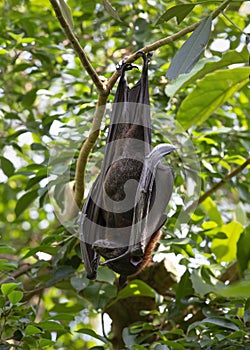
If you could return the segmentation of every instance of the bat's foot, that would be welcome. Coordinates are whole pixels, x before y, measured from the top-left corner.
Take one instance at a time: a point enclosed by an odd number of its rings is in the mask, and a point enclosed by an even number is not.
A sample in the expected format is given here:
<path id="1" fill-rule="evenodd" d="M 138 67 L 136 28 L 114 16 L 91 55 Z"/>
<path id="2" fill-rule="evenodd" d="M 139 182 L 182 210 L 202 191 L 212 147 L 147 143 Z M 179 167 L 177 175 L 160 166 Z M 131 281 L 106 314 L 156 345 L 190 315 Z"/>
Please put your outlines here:
<path id="1" fill-rule="evenodd" d="M 148 61 L 146 62 L 150 62 L 151 58 L 152 58 L 153 54 L 152 52 L 148 52 L 148 53 L 147 55 L 144 51 L 140 50 L 135 53 L 138 54 L 142 57 L 145 62 Z"/>
<path id="2" fill-rule="evenodd" d="M 135 65 L 130 64 L 132 63 L 127 63 L 128 56 L 126 56 L 116 65 L 116 69 L 118 72 L 120 76 L 124 70 L 125 71 L 131 70 L 134 68 L 138 69 L 139 68 Z M 152 51 L 151 53 L 150 51 L 147 55 L 144 51 L 140 50 L 136 52 L 136 54 L 141 56 L 146 64 L 146 62 L 149 63 L 153 55 Z"/>
<path id="3" fill-rule="evenodd" d="M 136 65 L 132 65 L 131 63 L 126 63 L 126 59 L 123 59 L 123 60 L 119 62 L 116 66 L 116 69 L 118 72 L 120 76 L 124 71 L 128 71 L 134 69 L 134 68 L 139 69 Z"/>

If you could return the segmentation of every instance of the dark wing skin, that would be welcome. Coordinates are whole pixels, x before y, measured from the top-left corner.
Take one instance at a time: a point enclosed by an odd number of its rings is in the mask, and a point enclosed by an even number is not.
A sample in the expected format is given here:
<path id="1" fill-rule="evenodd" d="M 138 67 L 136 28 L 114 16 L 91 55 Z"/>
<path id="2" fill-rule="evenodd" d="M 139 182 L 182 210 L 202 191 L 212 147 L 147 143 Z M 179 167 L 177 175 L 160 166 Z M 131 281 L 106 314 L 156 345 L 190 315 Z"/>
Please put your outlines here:
<path id="1" fill-rule="evenodd" d="M 130 275 L 137 272 L 146 265 L 156 242 L 159 238 L 161 228 L 164 224 L 167 218 L 165 211 L 173 190 L 174 176 L 171 168 L 164 166 L 160 163 L 161 158 L 169 154 L 176 149 L 173 145 L 161 144 L 156 147 L 146 156 L 140 178 L 135 198 L 136 204 L 133 215 L 133 223 L 131 228 L 130 239 L 127 249 L 123 253 L 121 252 L 114 257 L 107 259 L 105 263 L 112 269 L 122 275 Z M 99 245 L 102 243 L 104 248 L 104 242 L 100 242 Z M 114 246 L 110 249 L 114 250 Z M 99 251 L 102 251 L 99 246 Z"/>
<path id="2" fill-rule="evenodd" d="M 86 271 L 88 279 L 95 279 L 99 263 L 100 256 L 105 257 L 105 262 L 110 268 L 124 276 L 133 274 L 143 267 L 145 263 L 145 257 L 149 255 L 154 246 L 153 241 L 159 238 L 159 231 L 166 219 L 165 210 L 171 195 L 173 186 L 173 175 L 172 170 L 160 164 L 160 159 L 174 150 L 174 146 L 166 145 L 159 145 L 151 152 L 151 131 L 148 86 L 148 63 L 151 56 L 141 53 L 144 61 L 143 68 L 140 80 L 130 89 L 126 82 L 125 71 L 135 67 L 130 64 L 124 63 L 120 69 L 120 78 L 111 115 L 111 119 L 102 168 L 88 195 L 79 220 L 81 248 Z"/>
<path id="3" fill-rule="evenodd" d="M 84 262 L 87 278 L 92 279 L 96 278 L 97 271 L 99 264 L 100 257 L 93 249 L 92 245 L 92 241 L 87 238 L 89 234 L 87 233 L 95 230 L 95 223 L 101 222 L 101 218 L 103 214 L 102 210 L 93 202 L 91 197 L 93 193 L 97 191 L 99 186 L 98 185 L 99 181 L 98 176 L 87 198 L 83 207 L 81 215 L 78 222 L 80 229 L 80 243 L 81 247 L 82 255 Z M 88 220 L 89 217 L 92 220 Z"/>

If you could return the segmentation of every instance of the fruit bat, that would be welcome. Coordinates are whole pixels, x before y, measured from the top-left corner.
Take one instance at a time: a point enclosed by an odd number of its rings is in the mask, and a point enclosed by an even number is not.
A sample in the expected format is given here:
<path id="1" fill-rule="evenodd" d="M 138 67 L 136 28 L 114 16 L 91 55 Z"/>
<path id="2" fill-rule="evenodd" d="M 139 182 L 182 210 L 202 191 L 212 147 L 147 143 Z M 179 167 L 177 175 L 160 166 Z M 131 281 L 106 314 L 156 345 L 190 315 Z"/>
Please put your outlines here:
<path id="1" fill-rule="evenodd" d="M 128 86 L 125 75 L 127 71 L 137 67 L 129 63 L 124 63 L 117 67 L 120 77 L 112 109 L 107 140 L 102 167 L 100 172 L 87 196 L 79 221 L 81 250 L 88 279 L 95 279 L 101 256 L 106 260 L 100 265 L 106 265 L 124 278 L 139 271 L 150 261 L 152 251 L 160 236 L 160 230 L 166 220 L 166 208 L 172 194 L 174 178 L 172 169 L 160 163 L 161 158 L 175 150 L 174 146 L 167 144 L 160 144 L 151 150 L 151 137 L 150 114 L 148 84 L 148 65 L 152 54 L 147 55 L 143 52 L 139 52 L 144 61 L 140 79 L 132 88 Z"/>

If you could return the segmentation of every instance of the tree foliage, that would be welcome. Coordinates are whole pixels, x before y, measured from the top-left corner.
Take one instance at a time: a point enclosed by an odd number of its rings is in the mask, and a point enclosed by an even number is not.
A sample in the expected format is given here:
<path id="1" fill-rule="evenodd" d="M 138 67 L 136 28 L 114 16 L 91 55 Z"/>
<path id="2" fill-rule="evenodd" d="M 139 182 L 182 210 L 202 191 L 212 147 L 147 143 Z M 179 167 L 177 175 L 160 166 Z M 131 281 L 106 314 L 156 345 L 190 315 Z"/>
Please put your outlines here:
<path id="1" fill-rule="evenodd" d="M 0 28 L 0 131 L 1 135 L 0 206 L 0 272 L 1 276 L 0 303 L 0 350 L 21 349 L 109 349 L 151 349 L 160 350 L 175 349 L 250 349 L 249 325 L 250 321 L 250 283 L 249 272 L 250 209 L 249 204 L 250 168 L 250 128 L 249 55 L 245 42 L 250 10 L 246 1 L 143 1 L 123 0 L 98 2 L 90 0 L 58 2 L 64 17 L 75 34 L 104 86 L 112 76 L 112 88 L 116 63 L 126 56 L 132 57 L 137 50 L 151 45 L 154 52 L 149 74 L 150 95 L 152 111 L 153 143 L 172 142 L 178 146 L 178 150 L 171 158 L 171 165 L 175 172 L 175 188 L 159 250 L 155 255 L 156 262 L 119 291 L 115 274 L 106 267 L 100 267 L 95 283 L 86 279 L 80 253 L 76 219 L 72 214 L 74 190 L 73 185 L 83 143 L 94 133 L 97 138 L 99 126 L 92 123 L 97 114 L 95 107 L 100 104 L 100 93 L 64 33 L 49 1 L 20 0 L 0 1 L 2 9 Z M 167 73 L 169 67 L 177 62 L 174 58 L 199 23 L 209 16 L 213 17 L 211 32 L 204 54 L 190 71 L 178 71 L 177 78 L 169 80 Z M 109 108 L 106 113 L 102 108 L 103 118 L 99 137 L 93 149 L 91 141 L 87 148 L 90 153 L 82 179 L 88 191 L 100 168 L 109 120 Z M 108 94 L 101 94 L 112 102 L 115 88 Z M 110 330 L 107 314 L 113 322 Z M 225 9 L 218 11 L 225 2 Z M 135 73 L 130 79 L 138 79 Z M 105 333 L 102 329 L 102 313 Z"/>

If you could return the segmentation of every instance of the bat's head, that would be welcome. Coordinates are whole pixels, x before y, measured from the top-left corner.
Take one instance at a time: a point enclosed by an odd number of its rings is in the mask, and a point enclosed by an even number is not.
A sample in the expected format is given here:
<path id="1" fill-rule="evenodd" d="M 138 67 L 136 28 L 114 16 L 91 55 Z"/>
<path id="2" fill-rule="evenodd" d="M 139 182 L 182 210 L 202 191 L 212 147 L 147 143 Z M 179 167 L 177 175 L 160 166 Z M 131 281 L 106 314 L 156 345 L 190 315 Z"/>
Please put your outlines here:
<path id="1" fill-rule="evenodd" d="M 122 275 L 128 276 L 134 274 L 140 270 L 145 264 L 144 259 L 145 254 L 141 250 L 141 252 L 132 253 L 127 247 L 119 247 L 113 242 L 105 240 L 99 240 L 95 242 L 93 247 L 96 252 L 106 259 L 105 263 L 101 263 L 101 265 L 106 265 L 114 271 Z"/>
<path id="2" fill-rule="evenodd" d="M 152 235 L 144 251 L 141 248 L 139 244 L 131 249 L 128 247 L 120 247 L 114 242 L 106 240 L 99 240 L 94 243 L 93 247 L 96 252 L 107 260 L 103 263 L 100 265 L 107 265 L 109 268 L 123 276 L 127 276 L 135 274 L 144 268 L 151 260 L 151 255 L 156 243 L 160 236 L 161 233 L 159 229 L 157 232 Z"/>
<path id="3" fill-rule="evenodd" d="M 123 276 L 128 276 L 134 274 L 135 274 L 140 271 L 145 264 L 144 261 L 144 255 L 140 256 L 138 255 L 134 255 L 129 252 L 128 252 L 123 255 L 113 259 L 107 259 L 105 263 L 106 263 L 109 268 Z"/>

